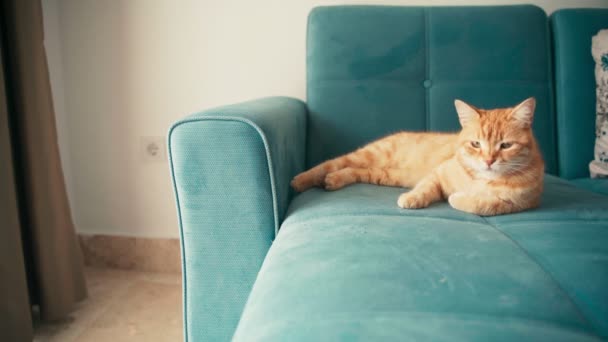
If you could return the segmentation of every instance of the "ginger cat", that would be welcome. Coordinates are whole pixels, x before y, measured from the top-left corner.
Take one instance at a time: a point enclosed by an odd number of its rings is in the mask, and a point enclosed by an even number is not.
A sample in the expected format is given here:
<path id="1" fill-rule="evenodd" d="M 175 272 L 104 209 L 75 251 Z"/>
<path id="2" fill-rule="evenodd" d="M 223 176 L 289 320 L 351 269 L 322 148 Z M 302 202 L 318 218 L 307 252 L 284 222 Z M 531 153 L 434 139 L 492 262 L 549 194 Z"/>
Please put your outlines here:
<path id="1" fill-rule="evenodd" d="M 515 107 L 487 110 L 479 109 L 459 100 L 454 100 L 462 130 L 458 133 L 403 132 L 391 135 L 371 143 L 351 153 L 325 162 L 296 176 L 291 183 L 294 189 L 301 192 L 315 186 L 323 187 L 328 190 L 336 190 L 356 182 L 414 188 L 400 196 L 397 203 L 399 207 L 410 209 L 424 208 L 437 201 L 446 199 L 453 208 L 482 216 L 497 215 L 522 211 L 539 206 L 543 185 L 544 163 L 531 128 L 536 102 L 534 98 L 529 98 Z"/>

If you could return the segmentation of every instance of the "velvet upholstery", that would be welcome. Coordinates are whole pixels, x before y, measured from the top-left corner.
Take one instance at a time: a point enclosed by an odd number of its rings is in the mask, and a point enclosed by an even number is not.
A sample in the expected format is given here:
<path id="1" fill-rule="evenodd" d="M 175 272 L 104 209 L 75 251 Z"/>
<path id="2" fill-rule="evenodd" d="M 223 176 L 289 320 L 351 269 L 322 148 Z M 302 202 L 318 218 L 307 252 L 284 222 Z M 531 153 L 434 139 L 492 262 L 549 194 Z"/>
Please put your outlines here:
<path id="1" fill-rule="evenodd" d="M 601 29 L 608 28 L 608 9 L 563 9 L 555 12 L 550 19 L 553 31 L 555 66 L 555 85 L 559 164 L 559 173 L 562 177 L 572 179 L 576 178 L 573 183 L 590 190 L 608 195 L 608 179 L 590 179 L 589 163 L 593 158 L 595 140 L 596 110 L 596 85 L 594 73 L 595 63 L 591 54 L 591 38 Z"/>
<path id="2" fill-rule="evenodd" d="M 572 183 L 576 185 L 585 189 L 593 191 L 601 194 L 608 195 L 608 179 L 602 179 L 582 178 L 572 180 Z"/>
<path id="3" fill-rule="evenodd" d="M 543 152 L 548 172 L 556 172 L 556 158 L 548 25 L 545 13 L 537 6 L 518 6 L 468 7 L 421 7 L 353 6 L 321 7 L 314 9 L 309 16 L 307 46 L 307 104 L 309 108 L 309 123 L 307 137 L 307 166 L 312 166 L 322 161 L 350 151 L 370 141 L 399 130 L 419 130 L 456 131 L 459 126 L 453 102 L 457 97 L 483 108 L 511 106 L 533 95 L 537 100 L 534 130 Z"/>
<path id="4" fill-rule="evenodd" d="M 358 184 L 333 193 L 315 189 L 307 191 L 293 200 L 280 232 L 263 265 L 234 338 L 235 341 L 407 341 L 511 341 L 519 339 L 538 341 L 585 341 L 608 337 L 608 295 L 608 243 L 608 202 L 605 197 L 580 189 L 569 183 L 548 175 L 541 209 L 518 214 L 484 218 L 454 210 L 445 203 L 438 203 L 425 210 L 405 210 L 397 207 L 396 200 L 402 189 Z"/>
<path id="5" fill-rule="evenodd" d="M 589 177 L 589 163 L 593 158 L 595 135 L 596 86 L 594 73 L 595 63 L 591 54 L 591 38 L 601 29 L 608 28 L 608 9 L 565 9 L 556 11 L 551 17 L 551 23 L 553 32 L 555 67 L 555 84 L 557 127 L 559 158 L 559 176 L 570 179 L 585 177 Z"/>
<path id="6" fill-rule="evenodd" d="M 302 101 L 286 98 L 267 98 L 209 110 L 191 116 L 174 124 L 169 133 L 169 149 L 180 223 L 183 269 L 185 338 L 189 341 L 228 341 L 235 329 L 251 287 L 286 209 L 290 195 L 289 180 L 304 167 L 304 136 L 306 121 L 306 109 Z"/>

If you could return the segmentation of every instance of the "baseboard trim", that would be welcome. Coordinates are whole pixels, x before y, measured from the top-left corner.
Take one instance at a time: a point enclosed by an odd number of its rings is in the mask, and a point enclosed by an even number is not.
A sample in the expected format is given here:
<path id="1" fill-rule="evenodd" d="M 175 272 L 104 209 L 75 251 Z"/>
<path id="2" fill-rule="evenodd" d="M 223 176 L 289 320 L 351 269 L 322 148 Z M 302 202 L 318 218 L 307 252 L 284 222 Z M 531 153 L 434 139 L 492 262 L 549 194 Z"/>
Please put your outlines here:
<path id="1" fill-rule="evenodd" d="M 180 244 L 178 239 L 160 238 L 150 238 L 134 237 L 111 235 L 94 235 L 78 234 L 86 265 L 92 267 L 97 267 L 144 271 L 176 273 L 181 273 Z"/>

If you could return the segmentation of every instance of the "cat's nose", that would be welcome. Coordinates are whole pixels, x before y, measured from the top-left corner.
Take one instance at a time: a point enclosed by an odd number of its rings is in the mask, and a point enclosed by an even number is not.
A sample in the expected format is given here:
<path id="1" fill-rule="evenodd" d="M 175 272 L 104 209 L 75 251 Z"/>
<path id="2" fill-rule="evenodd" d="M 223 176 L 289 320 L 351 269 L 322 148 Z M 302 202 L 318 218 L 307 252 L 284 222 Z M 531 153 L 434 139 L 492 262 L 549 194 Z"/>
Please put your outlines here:
<path id="1" fill-rule="evenodd" d="M 494 163 L 495 159 L 489 159 L 485 160 L 485 162 L 488 166 L 488 167 L 492 165 Z"/>

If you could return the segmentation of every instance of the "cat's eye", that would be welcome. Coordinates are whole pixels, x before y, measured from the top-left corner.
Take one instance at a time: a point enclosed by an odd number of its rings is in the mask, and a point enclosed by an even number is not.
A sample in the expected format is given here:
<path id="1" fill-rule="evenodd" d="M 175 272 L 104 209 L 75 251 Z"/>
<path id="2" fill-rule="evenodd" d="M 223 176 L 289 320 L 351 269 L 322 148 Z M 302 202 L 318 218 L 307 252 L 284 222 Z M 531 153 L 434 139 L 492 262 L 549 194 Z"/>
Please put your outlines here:
<path id="1" fill-rule="evenodd" d="M 479 148 L 480 146 L 480 145 L 479 141 L 471 141 L 470 143 L 473 148 Z"/>
<path id="2" fill-rule="evenodd" d="M 507 149 L 511 147 L 512 147 L 513 144 L 509 142 L 504 142 L 500 144 L 500 148 L 503 149 Z"/>

